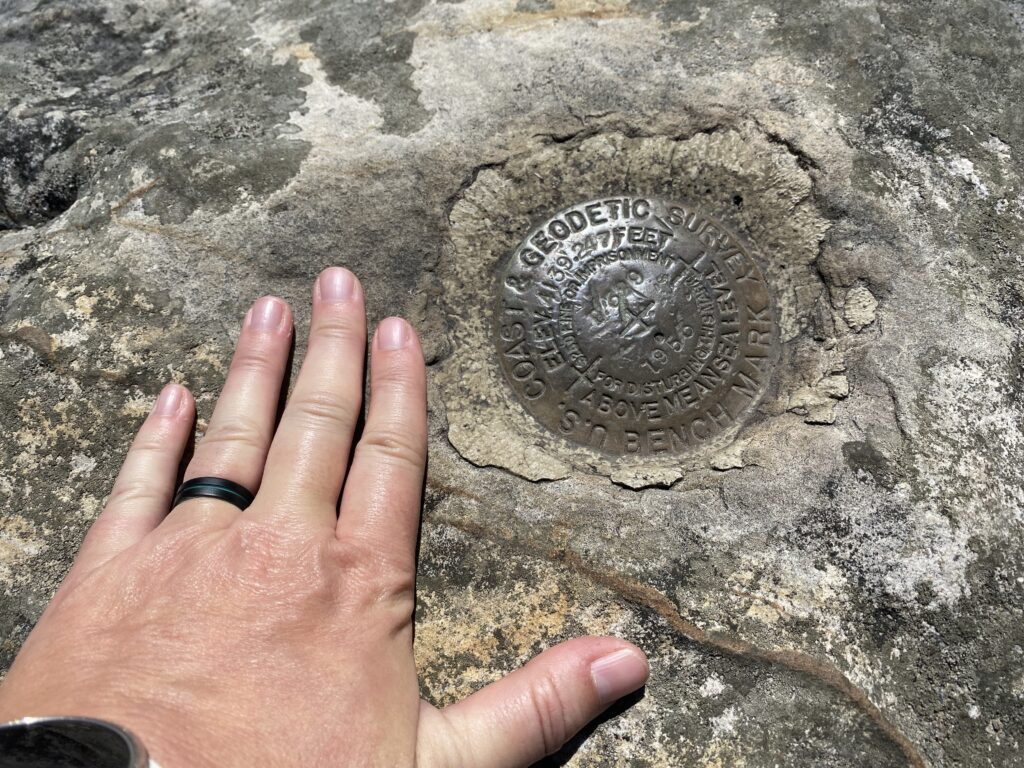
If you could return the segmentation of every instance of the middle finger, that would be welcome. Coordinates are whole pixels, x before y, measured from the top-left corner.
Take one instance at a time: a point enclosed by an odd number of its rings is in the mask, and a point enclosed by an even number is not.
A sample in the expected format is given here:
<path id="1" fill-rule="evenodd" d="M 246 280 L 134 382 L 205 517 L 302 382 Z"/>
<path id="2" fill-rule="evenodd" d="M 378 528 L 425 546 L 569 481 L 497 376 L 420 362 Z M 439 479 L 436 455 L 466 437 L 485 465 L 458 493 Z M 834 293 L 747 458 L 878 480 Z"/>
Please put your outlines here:
<path id="1" fill-rule="evenodd" d="M 338 500 L 344 479 L 354 431 L 361 407 L 366 336 L 366 325 L 362 287 L 353 274 L 346 269 L 334 267 L 322 272 L 314 286 L 313 309 L 307 352 L 291 396 L 271 445 L 264 475 L 264 493 L 269 504 L 253 505 L 250 517 L 272 514 L 283 507 L 334 528 Z"/>

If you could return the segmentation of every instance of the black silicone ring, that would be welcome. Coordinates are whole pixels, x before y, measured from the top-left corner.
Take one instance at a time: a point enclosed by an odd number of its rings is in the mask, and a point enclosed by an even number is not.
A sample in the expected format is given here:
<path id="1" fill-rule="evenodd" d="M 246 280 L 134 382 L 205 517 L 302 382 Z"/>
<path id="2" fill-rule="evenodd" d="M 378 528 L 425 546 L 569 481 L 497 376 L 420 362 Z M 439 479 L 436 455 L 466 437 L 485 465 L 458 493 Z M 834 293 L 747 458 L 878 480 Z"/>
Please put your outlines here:
<path id="1" fill-rule="evenodd" d="M 254 501 L 254 495 L 243 486 L 230 480 L 214 477 L 199 477 L 187 481 L 180 486 L 174 498 L 172 508 L 188 499 L 201 497 L 221 499 L 235 505 L 241 510 L 245 510 Z"/>

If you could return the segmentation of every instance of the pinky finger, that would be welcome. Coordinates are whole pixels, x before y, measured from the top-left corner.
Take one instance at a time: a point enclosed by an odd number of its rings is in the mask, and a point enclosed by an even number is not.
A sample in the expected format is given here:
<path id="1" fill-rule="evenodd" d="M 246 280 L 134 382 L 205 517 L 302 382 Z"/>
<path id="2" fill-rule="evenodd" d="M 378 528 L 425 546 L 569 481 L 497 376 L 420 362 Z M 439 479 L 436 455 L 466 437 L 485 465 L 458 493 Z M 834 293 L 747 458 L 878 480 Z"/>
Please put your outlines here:
<path id="1" fill-rule="evenodd" d="M 138 542 L 157 526 L 168 512 L 175 489 L 178 468 L 186 445 L 192 432 L 195 410 L 193 398 L 186 388 L 176 383 L 165 386 L 134 440 L 116 480 L 104 511 L 99 515 L 90 530 L 75 561 L 73 572 L 91 571 Z"/>

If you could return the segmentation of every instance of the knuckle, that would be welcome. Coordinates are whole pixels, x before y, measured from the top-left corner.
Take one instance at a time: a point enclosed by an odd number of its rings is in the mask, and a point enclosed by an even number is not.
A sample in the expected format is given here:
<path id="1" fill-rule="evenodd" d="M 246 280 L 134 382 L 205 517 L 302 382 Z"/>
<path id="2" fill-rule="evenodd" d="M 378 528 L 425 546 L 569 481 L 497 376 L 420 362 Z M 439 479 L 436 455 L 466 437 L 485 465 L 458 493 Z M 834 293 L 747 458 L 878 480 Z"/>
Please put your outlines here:
<path id="1" fill-rule="evenodd" d="M 350 584 L 359 584 L 360 600 L 365 607 L 376 607 L 395 612 L 406 623 L 412 612 L 415 602 L 415 590 L 416 574 L 415 565 L 399 563 L 381 548 L 380 544 L 355 534 L 349 534 L 344 536 L 339 536 L 333 549 L 335 569 L 346 573 Z"/>
<path id="2" fill-rule="evenodd" d="M 310 339 L 310 344 L 326 343 L 331 344 L 340 342 L 348 343 L 356 339 L 362 340 L 365 336 L 364 322 L 361 315 L 348 311 L 348 307 L 342 306 L 332 311 L 328 310 L 324 315 L 318 318 L 311 332 Z"/>
<path id="3" fill-rule="evenodd" d="M 292 417 L 313 428 L 338 429 L 350 429 L 354 426 L 358 416 L 358 404 L 329 391 L 319 390 L 296 396 L 291 404 Z"/>
<path id="4" fill-rule="evenodd" d="M 87 531 L 83 545 L 83 549 L 99 542 L 108 542 L 116 539 L 122 535 L 132 518 L 131 514 L 126 514 L 109 503 L 107 507 L 93 522 Z"/>
<path id="5" fill-rule="evenodd" d="M 409 466 L 418 470 L 424 464 L 425 446 L 408 434 L 390 426 L 382 428 L 375 428 L 364 433 L 357 447 L 357 452 L 369 454 L 371 458 Z"/>
<path id="6" fill-rule="evenodd" d="M 401 579 L 386 579 L 376 578 L 366 585 L 366 593 L 361 603 L 375 616 L 378 623 L 388 634 L 395 635 L 407 629 L 414 619 L 415 606 L 414 587 Z"/>
<path id="7" fill-rule="evenodd" d="M 279 527 L 266 521 L 255 519 L 239 519 L 231 527 L 228 540 L 234 555 L 261 570 L 267 568 L 281 559 L 283 552 L 289 550 L 289 542 Z"/>
<path id="8" fill-rule="evenodd" d="M 241 589 L 257 598 L 272 601 L 288 615 L 295 616 L 314 611 L 321 616 L 323 610 L 336 610 L 343 597 L 343 585 L 332 563 L 325 555 L 322 541 L 285 524 L 276 516 L 248 519 L 243 516 L 229 525 L 220 541 L 224 548 L 217 553 L 218 562 L 226 563 L 233 578 Z"/>
<path id="9" fill-rule="evenodd" d="M 559 750 L 571 735 L 567 731 L 567 710 L 561 696 L 559 687 L 550 673 L 545 673 L 528 688 L 528 700 L 532 718 L 541 737 L 546 754 L 550 755 Z"/>
<path id="10" fill-rule="evenodd" d="M 406 618 L 411 615 L 415 600 L 415 570 L 407 568 L 399 568 L 390 563 L 383 573 L 379 574 L 374 581 L 374 597 L 375 603 L 385 608 L 395 609 Z"/>
<path id="11" fill-rule="evenodd" d="M 395 363 L 376 367 L 374 371 L 373 386 L 377 389 L 385 389 L 402 393 L 411 392 L 418 388 L 423 373 L 411 366 L 402 364 L 395 361 Z"/>
<path id="12" fill-rule="evenodd" d="M 156 429 L 146 429 L 138 433 L 131 446 L 131 451 L 136 454 L 144 454 L 146 455 L 163 453 L 169 449 L 169 444 L 166 433 L 162 430 Z"/>
<path id="13" fill-rule="evenodd" d="M 164 493 L 155 489 L 151 482 L 140 480 L 118 480 L 112 489 L 107 501 L 107 507 L 128 507 L 164 499 Z"/>
<path id="14" fill-rule="evenodd" d="M 179 517 L 168 519 L 174 522 L 164 523 L 157 527 L 149 550 L 154 559 L 154 567 L 160 569 L 160 562 L 167 563 L 167 557 L 178 557 L 187 552 L 198 552 L 204 542 L 217 535 L 223 528 L 215 523 L 218 510 L 206 499 L 191 499 L 184 503 L 192 507 L 187 511 L 188 519 L 187 523 Z"/>
<path id="15" fill-rule="evenodd" d="M 215 421 L 200 441 L 196 452 L 220 448 L 227 446 L 248 448 L 257 451 L 262 451 L 264 446 L 268 441 L 269 437 L 256 423 L 249 419 L 237 416 L 227 421 Z"/>
<path id="16" fill-rule="evenodd" d="M 246 339 L 240 343 L 232 360 L 229 375 L 236 373 L 261 375 L 270 370 L 276 370 L 279 364 L 278 359 L 279 355 L 275 345 L 268 344 L 264 338 Z"/>

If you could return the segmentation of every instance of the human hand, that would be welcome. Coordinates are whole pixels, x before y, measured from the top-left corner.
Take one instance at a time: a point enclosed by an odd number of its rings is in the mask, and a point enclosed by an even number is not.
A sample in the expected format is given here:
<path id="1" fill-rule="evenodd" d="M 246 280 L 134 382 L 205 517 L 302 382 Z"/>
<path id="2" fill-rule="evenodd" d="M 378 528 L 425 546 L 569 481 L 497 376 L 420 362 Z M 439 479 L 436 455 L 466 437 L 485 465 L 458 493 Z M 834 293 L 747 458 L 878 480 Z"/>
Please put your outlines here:
<path id="1" fill-rule="evenodd" d="M 179 463 L 193 426 L 194 400 L 183 386 L 165 387 L 129 451 L 106 507 L 89 532 L 71 571 L 28 638 L 0 690 L 0 722 L 26 716 L 75 715 L 111 720 L 136 732 L 163 768 L 210 766 L 446 766 L 472 768 L 527 765 L 554 751 L 614 700 L 644 685 L 648 667 L 640 649 L 611 637 L 578 638 L 547 650 L 520 670 L 443 710 L 420 701 L 412 650 L 416 540 L 426 449 L 425 372 L 420 345 L 409 323 L 390 317 L 378 326 L 371 350 L 371 397 L 365 427 L 347 470 L 362 394 L 366 331 L 362 288 L 349 271 L 331 267 L 316 280 L 307 355 L 279 425 L 274 422 L 292 334 L 291 312 L 282 300 L 265 296 L 247 314 L 225 387 L 184 477 L 224 477 L 259 492 L 246 511 L 217 499 L 188 499 L 169 512 Z"/>

